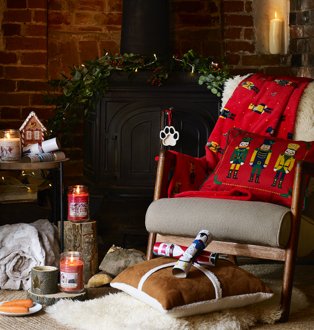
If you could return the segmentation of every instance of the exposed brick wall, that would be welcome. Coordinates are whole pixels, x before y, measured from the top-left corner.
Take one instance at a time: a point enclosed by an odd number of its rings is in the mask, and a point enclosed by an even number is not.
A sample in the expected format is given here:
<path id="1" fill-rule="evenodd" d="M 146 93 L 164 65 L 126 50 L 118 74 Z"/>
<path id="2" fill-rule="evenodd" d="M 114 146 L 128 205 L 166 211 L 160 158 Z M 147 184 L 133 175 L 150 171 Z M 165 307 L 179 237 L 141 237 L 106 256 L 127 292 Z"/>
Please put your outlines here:
<path id="1" fill-rule="evenodd" d="M 2 13 L 1 21 L 0 62 L 0 127 L 13 128 L 18 128 L 29 113 L 31 111 L 35 111 L 40 118 L 47 119 L 51 114 L 51 107 L 43 104 L 43 96 L 46 92 L 48 87 L 47 80 L 48 75 L 47 68 L 47 0 L 2 0 L 0 3 L 0 9 Z"/>
<path id="2" fill-rule="evenodd" d="M 289 56 L 263 54 L 259 53 L 256 47 L 256 36 L 254 24 L 253 4 L 253 0 L 225 0 L 223 3 L 223 28 L 224 50 L 226 58 L 231 70 L 231 72 L 241 74 L 250 72 L 261 71 L 271 74 L 291 74 Z"/>
<path id="3" fill-rule="evenodd" d="M 297 75 L 302 75 L 314 77 L 314 0 L 308 0 L 306 1 L 291 1 L 290 24 L 291 33 L 290 34 L 291 39 L 290 44 L 290 52 L 292 56 L 291 61 L 294 73 Z"/>
<path id="4" fill-rule="evenodd" d="M 221 0 L 215 0 L 206 1 L 200 0 L 174 0 L 172 3 L 172 29 L 174 48 L 174 53 L 182 54 L 188 50 L 193 49 L 198 52 L 205 55 L 218 56 L 222 56 L 222 43 L 221 20 Z"/>
<path id="5" fill-rule="evenodd" d="M 58 78 L 61 72 L 68 73 L 70 66 L 82 64 L 84 61 L 96 58 L 102 55 L 104 49 L 114 53 L 119 52 L 121 26 L 122 6 L 122 0 L 82 0 L 78 1 L 74 0 L 50 0 L 48 6 L 48 36 L 49 78 Z"/>

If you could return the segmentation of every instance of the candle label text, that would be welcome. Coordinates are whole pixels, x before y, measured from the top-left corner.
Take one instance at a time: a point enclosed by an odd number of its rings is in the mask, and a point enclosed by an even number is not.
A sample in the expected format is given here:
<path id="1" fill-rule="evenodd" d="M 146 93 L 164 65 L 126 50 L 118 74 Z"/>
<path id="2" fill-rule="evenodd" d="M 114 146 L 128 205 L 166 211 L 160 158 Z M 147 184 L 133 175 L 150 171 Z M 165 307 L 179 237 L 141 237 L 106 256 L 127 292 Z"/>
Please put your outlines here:
<path id="1" fill-rule="evenodd" d="M 74 289 L 78 287 L 78 279 L 79 275 L 78 273 L 74 273 L 62 272 L 61 270 L 60 275 L 60 286 L 63 288 L 70 288 Z"/>
<path id="2" fill-rule="evenodd" d="M 0 156 L 1 160 L 8 161 L 12 161 L 19 160 L 21 157 L 21 153 L 20 142 L 19 140 L 15 141 L 11 141 L 3 140 L 0 144 Z"/>
<path id="3" fill-rule="evenodd" d="M 89 209 L 88 202 L 88 198 L 86 197 L 80 197 L 82 198 L 75 196 L 74 198 L 70 198 L 73 196 L 70 196 L 68 202 L 68 219 L 71 220 L 77 220 L 79 221 L 84 220 L 88 220 L 88 207 Z"/>

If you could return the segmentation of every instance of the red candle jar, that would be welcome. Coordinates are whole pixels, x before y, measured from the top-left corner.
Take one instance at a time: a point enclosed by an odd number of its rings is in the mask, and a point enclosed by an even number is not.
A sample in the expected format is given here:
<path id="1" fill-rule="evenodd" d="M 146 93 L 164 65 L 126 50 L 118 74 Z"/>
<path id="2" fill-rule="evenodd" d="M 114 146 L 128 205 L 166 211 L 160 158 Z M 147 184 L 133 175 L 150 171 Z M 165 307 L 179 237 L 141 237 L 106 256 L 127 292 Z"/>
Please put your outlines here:
<path id="1" fill-rule="evenodd" d="M 84 289 L 84 283 L 83 279 L 84 269 L 84 263 L 80 252 L 74 251 L 69 251 L 61 253 L 60 264 L 60 290 L 64 292 L 73 293 L 82 292 Z"/>
<path id="2" fill-rule="evenodd" d="M 89 220 L 89 196 L 88 189 L 86 186 L 82 185 L 73 185 L 75 186 L 70 186 L 68 189 L 68 219 L 69 221 L 78 222 L 83 222 Z"/>

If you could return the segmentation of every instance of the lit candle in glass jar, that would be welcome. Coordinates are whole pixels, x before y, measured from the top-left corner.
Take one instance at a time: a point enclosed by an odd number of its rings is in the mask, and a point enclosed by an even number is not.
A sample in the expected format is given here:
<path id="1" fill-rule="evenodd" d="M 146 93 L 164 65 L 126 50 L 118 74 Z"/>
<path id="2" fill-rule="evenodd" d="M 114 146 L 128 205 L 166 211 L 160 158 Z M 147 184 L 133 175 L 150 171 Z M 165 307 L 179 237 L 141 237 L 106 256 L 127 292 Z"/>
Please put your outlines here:
<path id="1" fill-rule="evenodd" d="M 77 292 L 82 292 L 84 289 L 84 283 L 83 279 L 84 269 L 84 263 L 82 259 L 81 253 L 76 251 L 69 251 L 61 253 L 60 264 L 60 290 L 64 292 L 74 293 Z"/>
<path id="2" fill-rule="evenodd" d="M 88 189 L 86 186 L 80 185 L 73 185 L 75 186 L 70 186 L 68 189 L 68 219 L 69 221 L 78 222 L 83 222 L 89 220 L 89 196 Z"/>
<path id="3" fill-rule="evenodd" d="M 20 134 L 18 130 L 10 129 L 6 130 L 0 130 L 0 160 L 3 161 L 16 161 L 20 160 L 21 156 L 21 143 Z"/>

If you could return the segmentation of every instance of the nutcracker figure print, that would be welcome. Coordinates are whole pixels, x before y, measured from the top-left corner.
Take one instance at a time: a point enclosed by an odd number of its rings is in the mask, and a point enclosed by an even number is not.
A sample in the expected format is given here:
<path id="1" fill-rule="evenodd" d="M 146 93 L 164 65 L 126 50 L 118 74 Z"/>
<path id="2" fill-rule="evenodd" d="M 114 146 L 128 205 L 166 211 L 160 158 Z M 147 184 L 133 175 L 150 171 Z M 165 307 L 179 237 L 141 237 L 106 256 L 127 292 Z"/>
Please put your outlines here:
<path id="1" fill-rule="evenodd" d="M 252 169 L 250 177 L 248 181 L 253 182 L 255 176 L 255 183 L 260 183 L 260 181 L 259 181 L 261 173 L 264 168 L 266 168 L 269 163 L 272 153 L 271 147 L 274 142 L 274 141 L 269 139 L 265 139 L 263 143 L 259 147 L 255 149 L 251 157 L 250 162 L 250 166 L 252 166 Z"/>
<path id="2" fill-rule="evenodd" d="M 278 183 L 278 188 L 282 188 L 282 185 L 286 174 L 290 173 L 295 163 L 295 155 L 300 146 L 301 145 L 299 145 L 295 143 L 291 143 L 289 144 L 288 144 L 287 148 L 284 153 L 280 154 L 277 159 L 274 168 L 274 170 L 276 173 L 274 177 L 273 182 L 271 186 L 276 187 Z"/>
<path id="3" fill-rule="evenodd" d="M 241 165 L 243 165 L 248 154 L 249 150 L 249 145 L 252 138 L 248 137 L 244 137 L 240 143 L 234 150 L 230 158 L 230 165 L 231 163 L 228 173 L 227 178 L 230 178 L 237 179 L 238 172 L 240 168 Z"/>

